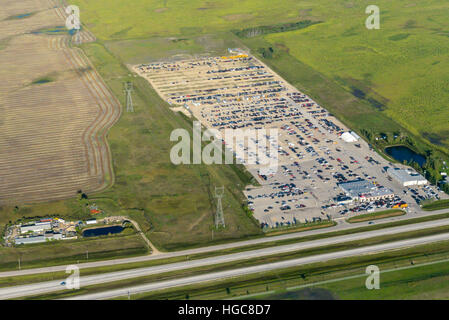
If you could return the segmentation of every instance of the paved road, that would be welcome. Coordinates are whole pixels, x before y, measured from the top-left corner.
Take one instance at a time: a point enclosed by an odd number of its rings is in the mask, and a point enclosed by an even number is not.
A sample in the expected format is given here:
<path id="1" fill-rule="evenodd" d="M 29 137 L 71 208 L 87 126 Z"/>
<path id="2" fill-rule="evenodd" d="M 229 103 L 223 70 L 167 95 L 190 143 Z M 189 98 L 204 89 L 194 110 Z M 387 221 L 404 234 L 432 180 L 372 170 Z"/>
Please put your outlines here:
<path id="1" fill-rule="evenodd" d="M 87 268 L 116 265 L 128 263 L 148 261 L 195 254 L 209 252 L 258 244 L 281 240 L 292 239 L 299 239 L 306 236 L 356 228 L 363 226 L 367 226 L 368 222 L 354 224 L 341 223 L 334 227 L 293 233 L 283 234 L 283 235 L 258 238 L 251 240 L 239 241 L 226 244 L 217 245 L 198 248 L 173 252 L 160 252 L 156 255 L 148 255 L 129 258 L 115 259 L 84 263 L 77 264 L 80 269 Z M 49 267 L 28 269 L 0 272 L 0 278 L 6 277 L 44 273 L 65 271 L 66 265 Z M 383 219 L 375 224 L 382 224 L 402 220 L 420 217 L 424 215 L 429 216 L 448 212 L 448 209 L 431 212 L 409 214 L 402 216 L 387 219 Z M 389 228 L 388 230 L 398 230 L 393 233 L 419 229 L 425 227 L 425 223 L 416 223 L 417 228 L 414 228 L 410 225 L 401 227 Z M 387 234 L 388 229 L 380 230 L 381 234 Z M 445 223 L 439 225 L 447 225 L 447 219 L 443 220 L 435 220 L 441 222 L 446 221 Z"/>
<path id="2" fill-rule="evenodd" d="M 449 233 L 447 234 L 436 235 L 425 237 L 405 240 L 384 244 L 377 245 L 361 248 L 346 250 L 332 253 L 317 255 L 290 260 L 248 267 L 205 274 L 177 279 L 163 281 L 127 288 L 117 289 L 96 293 L 77 296 L 69 298 L 67 300 L 86 300 L 107 299 L 134 294 L 175 287 L 195 284 L 207 281 L 220 280 L 245 275 L 297 266 L 307 264 L 360 255 L 414 246 L 444 240 L 449 240 Z"/>
<path id="3" fill-rule="evenodd" d="M 194 260 L 188 260 L 180 262 L 113 272 L 81 277 L 81 286 L 93 285 L 108 282 L 158 274 L 192 268 L 232 262 L 301 250 L 320 247 L 325 247 L 330 245 L 352 241 L 358 241 L 364 239 L 385 235 L 437 227 L 442 226 L 449 225 L 449 218 L 439 220 L 379 230 L 327 238 L 272 247 L 235 253 Z M 57 280 L 13 287 L 0 288 L 0 299 L 6 299 L 58 291 L 64 288 L 60 284 L 61 280 Z"/>

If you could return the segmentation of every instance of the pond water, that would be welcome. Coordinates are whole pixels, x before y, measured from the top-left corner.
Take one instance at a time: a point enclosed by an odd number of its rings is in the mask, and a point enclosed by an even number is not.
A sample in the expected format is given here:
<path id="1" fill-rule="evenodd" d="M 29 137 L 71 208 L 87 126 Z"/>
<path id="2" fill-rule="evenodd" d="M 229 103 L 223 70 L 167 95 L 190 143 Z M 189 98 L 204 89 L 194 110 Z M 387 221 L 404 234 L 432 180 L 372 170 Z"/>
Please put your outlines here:
<path id="1" fill-rule="evenodd" d="M 425 163 L 426 161 L 426 157 L 417 153 L 405 146 L 394 146 L 392 147 L 387 147 L 385 150 L 386 153 L 393 158 L 398 161 L 402 163 L 404 160 L 408 162 L 413 161 L 417 163 L 422 167 Z"/>
<path id="2" fill-rule="evenodd" d="M 82 234 L 85 237 L 99 236 L 111 234 L 116 234 L 122 232 L 124 228 L 121 226 L 116 225 L 118 226 L 109 226 L 96 228 L 88 229 L 84 230 Z"/>

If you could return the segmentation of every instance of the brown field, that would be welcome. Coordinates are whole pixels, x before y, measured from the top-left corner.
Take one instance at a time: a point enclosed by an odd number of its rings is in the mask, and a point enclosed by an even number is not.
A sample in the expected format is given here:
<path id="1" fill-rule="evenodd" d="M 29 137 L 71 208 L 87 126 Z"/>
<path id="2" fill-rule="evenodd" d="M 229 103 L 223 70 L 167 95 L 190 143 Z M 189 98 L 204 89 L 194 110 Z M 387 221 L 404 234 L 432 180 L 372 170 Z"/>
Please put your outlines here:
<path id="1" fill-rule="evenodd" d="M 120 115 L 121 111 L 119 104 L 80 49 L 71 46 L 71 37 L 65 28 L 65 14 L 63 10 L 56 7 L 60 1 L 44 0 L 5 0 L 0 8 L 0 79 L 0 111 L 2 115 L 0 122 L 0 204 L 14 204 L 66 198 L 75 196 L 78 190 L 89 192 L 99 190 L 107 186 L 113 178 L 109 148 L 105 138 L 107 131 Z M 91 41 L 95 39 L 88 31 L 82 30 L 81 37 L 82 42 Z M 15 16 L 29 13 L 33 14 L 22 19 Z"/>

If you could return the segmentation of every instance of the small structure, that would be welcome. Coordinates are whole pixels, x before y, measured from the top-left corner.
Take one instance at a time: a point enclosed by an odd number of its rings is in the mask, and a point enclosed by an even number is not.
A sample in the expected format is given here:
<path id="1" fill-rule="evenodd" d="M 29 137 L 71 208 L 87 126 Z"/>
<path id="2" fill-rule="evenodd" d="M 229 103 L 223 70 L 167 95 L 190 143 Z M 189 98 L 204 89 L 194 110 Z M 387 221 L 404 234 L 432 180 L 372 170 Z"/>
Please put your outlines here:
<path id="1" fill-rule="evenodd" d="M 98 221 L 94 218 L 95 219 L 90 219 L 86 220 L 86 224 L 89 225 L 98 223 L 96 222 Z"/>
<path id="2" fill-rule="evenodd" d="M 351 142 L 355 142 L 359 140 L 360 138 L 355 132 L 351 131 L 352 132 L 344 132 L 341 136 L 341 137 L 344 141 L 349 143 Z"/>
<path id="3" fill-rule="evenodd" d="M 427 185 L 428 181 L 421 175 L 415 171 L 414 171 L 410 169 L 388 168 L 387 171 L 388 175 L 392 178 L 402 186 Z"/>
<path id="4" fill-rule="evenodd" d="M 342 195 L 335 197 L 334 200 L 337 204 L 341 205 L 350 204 L 353 202 L 353 198 L 348 196 L 340 196 Z"/>

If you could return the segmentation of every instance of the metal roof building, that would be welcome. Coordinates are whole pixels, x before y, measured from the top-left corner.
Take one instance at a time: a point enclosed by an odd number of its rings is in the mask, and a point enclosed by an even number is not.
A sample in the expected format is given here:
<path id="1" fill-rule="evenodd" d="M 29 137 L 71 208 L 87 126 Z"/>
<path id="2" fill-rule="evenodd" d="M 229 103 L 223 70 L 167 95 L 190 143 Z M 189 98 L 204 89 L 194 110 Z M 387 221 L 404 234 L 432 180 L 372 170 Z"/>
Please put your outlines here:
<path id="1" fill-rule="evenodd" d="M 424 185 L 428 184 L 428 181 L 421 175 L 415 171 L 409 169 L 389 168 L 387 170 L 388 175 L 401 185 L 403 186 Z"/>
<path id="2" fill-rule="evenodd" d="M 34 223 L 23 225 L 20 227 L 20 231 L 23 235 L 23 233 L 32 232 L 42 232 L 46 230 L 51 230 L 51 222 L 36 222 L 38 223 Z"/>
<path id="3" fill-rule="evenodd" d="M 16 245 L 21 244 L 40 243 L 45 242 L 46 240 L 43 234 L 38 236 L 24 237 L 22 238 L 18 237 L 14 239 Z"/>
<path id="4" fill-rule="evenodd" d="M 356 200 L 363 202 L 377 200 L 394 197 L 394 192 L 387 188 L 377 186 L 371 182 L 366 180 L 356 180 L 338 184 L 341 189 L 346 193 L 346 195 Z"/>

